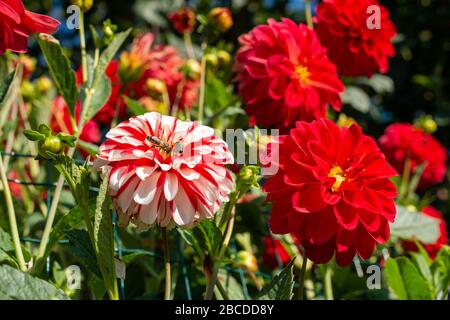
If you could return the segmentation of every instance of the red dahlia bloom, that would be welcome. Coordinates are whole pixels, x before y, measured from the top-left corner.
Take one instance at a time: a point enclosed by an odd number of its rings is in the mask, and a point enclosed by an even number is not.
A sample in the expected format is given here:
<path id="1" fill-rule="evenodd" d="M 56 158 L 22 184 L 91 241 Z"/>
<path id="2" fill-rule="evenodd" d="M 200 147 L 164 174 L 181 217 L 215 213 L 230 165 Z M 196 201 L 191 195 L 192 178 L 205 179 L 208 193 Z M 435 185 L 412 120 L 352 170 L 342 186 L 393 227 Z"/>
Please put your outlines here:
<path id="1" fill-rule="evenodd" d="M 389 178 L 396 175 L 395 171 L 390 167 L 373 139 L 363 134 L 361 128 L 355 124 L 350 127 L 339 128 L 335 123 L 327 119 L 322 119 L 310 123 L 298 122 L 288 135 L 279 137 L 269 145 L 269 159 L 279 165 L 277 173 L 270 177 L 263 187 L 268 194 L 267 200 L 273 202 L 272 214 L 270 220 L 271 231 L 277 234 L 293 233 L 305 248 L 307 257 L 316 263 L 327 263 L 335 253 L 337 263 L 342 266 L 348 265 L 356 253 L 363 259 L 369 258 L 377 243 L 385 243 L 389 237 L 390 231 L 388 222 L 394 221 L 396 212 L 394 200 L 396 196 L 396 188 Z M 274 144 L 279 144 L 279 155 L 273 153 Z"/>
<path id="2" fill-rule="evenodd" d="M 192 122 L 184 122 L 173 117 L 165 116 L 155 112 L 151 112 L 141 116 L 133 117 L 110 130 L 105 141 L 100 147 L 94 166 L 109 178 L 109 190 L 118 211 L 120 222 L 125 225 L 132 219 L 140 228 L 146 228 L 154 224 L 164 227 L 169 226 L 191 227 L 203 219 L 210 218 L 220 207 L 221 202 L 229 201 L 228 195 L 233 187 L 232 177 L 224 165 L 233 163 L 233 158 L 225 142 L 214 135 L 214 129 Z"/>
<path id="3" fill-rule="evenodd" d="M 269 268 L 274 269 L 281 266 L 286 266 L 292 259 L 291 257 L 284 247 L 281 241 L 277 239 L 272 238 L 271 236 L 267 235 L 264 239 L 264 244 L 263 263 L 269 267 Z"/>
<path id="4" fill-rule="evenodd" d="M 422 244 L 422 245 L 429 255 L 433 260 L 435 259 L 442 246 L 447 245 L 449 241 L 446 222 L 441 212 L 431 206 L 428 206 L 422 210 L 421 214 L 426 216 L 435 218 L 439 220 L 439 229 L 440 233 L 439 237 L 435 243 L 429 244 Z M 414 242 L 410 241 L 403 241 L 402 244 L 403 248 L 408 251 L 417 252 L 418 248 Z"/>
<path id="5" fill-rule="evenodd" d="M 143 72 L 138 81 L 136 81 L 129 86 L 131 92 L 128 94 L 137 99 L 147 96 L 146 87 L 146 81 L 149 79 L 156 79 L 164 81 L 166 85 L 170 102 L 172 108 L 176 101 L 180 109 L 190 109 L 197 101 L 199 86 L 199 81 L 194 80 L 185 79 L 180 69 L 186 61 L 180 57 L 178 51 L 175 47 L 163 45 L 157 45 L 152 48 L 153 40 L 153 36 L 150 32 L 135 39 L 130 52 L 125 54 L 130 56 L 129 60 L 137 60 L 136 64 L 141 65 Z"/>
<path id="6" fill-rule="evenodd" d="M 336 65 L 339 73 L 345 76 L 365 76 L 369 77 L 378 71 L 384 73 L 388 71 L 389 63 L 388 58 L 395 56 L 395 49 L 391 42 L 396 34 L 396 27 L 389 18 L 389 13 L 387 9 L 379 4 L 378 0 L 324 0 L 317 8 L 316 20 L 317 24 L 316 31 L 321 43 L 327 48 L 327 54 Z M 377 19 L 377 12 L 379 12 L 379 21 Z M 379 22 L 379 26 L 372 24 Z"/>
<path id="7" fill-rule="evenodd" d="M 179 33 L 192 32 L 195 26 L 196 20 L 195 14 L 194 11 L 186 7 L 184 7 L 172 12 L 168 15 L 168 18 L 173 25 L 173 26 Z"/>
<path id="8" fill-rule="evenodd" d="M 0 3 L 0 55 L 9 50 L 16 52 L 27 52 L 27 41 L 29 36 L 34 33 L 45 33 L 52 34 L 56 31 L 60 23 L 56 20 L 48 16 L 35 13 L 26 10 L 21 0 L 2 0 Z"/>
<path id="9" fill-rule="evenodd" d="M 396 123 L 391 125 L 385 130 L 384 135 L 380 137 L 378 141 L 381 149 L 392 166 L 401 174 L 403 174 L 406 159 L 409 157 L 411 162 L 411 172 L 419 165 L 425 163 L 426 166 L 419 184 L 419 189 L 425 189 L 443 181 L 447 170 L 446 162 L 448 158 L 446 149 L 432 135 L 425 132 L 421 129 L 407 123 Z"/>
<path id="10" fill-rule="evenodd" d="M 298 25 L 289 19 L 283 19 L 280 23 L 269 18 L 268 25 L 259 25 L 249 33 L 241 36 L 238 40 L 242 45 L 236 56 L 235 70 L 238 74 L 236 78 L 239 82 L 239 92 L 247 106 L 247 112 L 251 118 L 251 125 L 256 124 L 267 127 L 292 128 L 298 120 L 309 121 L 326 116 L 326 104 L 331 104 L 334 109 L 339 111 L 341 107 L 341 100 L 338 94 L 343 91 L 344 87 L 337 74 L 335 65 L 330 62 L 314 31 L 302 24 Z"/>

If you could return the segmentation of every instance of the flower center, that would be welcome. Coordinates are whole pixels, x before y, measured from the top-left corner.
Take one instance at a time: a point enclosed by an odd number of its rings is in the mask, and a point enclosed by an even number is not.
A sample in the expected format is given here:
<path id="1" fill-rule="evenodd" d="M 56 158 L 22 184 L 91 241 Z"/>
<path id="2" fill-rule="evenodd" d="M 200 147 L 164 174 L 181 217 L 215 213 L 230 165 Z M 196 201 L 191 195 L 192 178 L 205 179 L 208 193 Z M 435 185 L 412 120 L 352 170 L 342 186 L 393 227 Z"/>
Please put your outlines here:
<path id="1" fill-rule="evenodd" d="M 301 84 L 307 84 L 309 83 L 309 79 L 310 73 L 307 67 L 306 67 L 302 65 L 297 65 L 295 68 L 295 73 L 297 76 Z"/>
<path id="2" fill-rule="evenodd" d="M 345 173 L 340 166 L 336 165 L 333 165 L 328 174 L 328 177 L 332 177 L 335 178 L 335 181 L 331 188 L 332 191 L 335 192 L 339 191 L 339 189 L 341 185 L 346 179 L 346 175 Z"/>

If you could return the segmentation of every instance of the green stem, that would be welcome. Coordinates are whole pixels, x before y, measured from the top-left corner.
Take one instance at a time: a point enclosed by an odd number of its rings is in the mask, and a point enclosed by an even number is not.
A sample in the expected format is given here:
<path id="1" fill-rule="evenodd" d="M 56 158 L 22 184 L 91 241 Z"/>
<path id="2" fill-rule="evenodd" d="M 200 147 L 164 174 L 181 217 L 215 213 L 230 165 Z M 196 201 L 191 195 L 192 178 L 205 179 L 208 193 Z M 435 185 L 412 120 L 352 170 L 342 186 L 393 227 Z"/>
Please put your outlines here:
<path id="1" fill-rule="evenodd" d="M 204 108 L 205 94 L 205 89 L 206 67 L 206 63 L 205 54 L 203 54 L 201 61 L 201 69 L 200 88 L 199 105 L 198 116 L 198 120 L 201 124 L 203 121 Z"/>
<path id="2" fill-rule="evenodd" d="M 332 268 L 328 265 L 326 267 L 324 283 L 325 296 L 326 300 L 334 300 L 333 290 L 332 283 L 332 278 L 333 272 Z"/>
<path id="3" fill-rule="evenodd" d="M 230 300 L 230 299 L 225 289 L 220 282 L 219 280 L 217 283 L 217 287 L 224 300 Z"/>
<path id="4" fill-rule="evenodd" d="M 170 250 L 168 240 L 168 235 L 167 228 L 163 228 L 162 230 L 163 240 L 164 251 L 165 269 L 165 288 L 164 299 L 167 300 L 171 300 L 171 267 L 170 254 Z"/>
<path id="5" fill-rule="evenodd" d="M 235 214 L 234 205 L 237 198 L 229 201 L 233 204 L 228 207 L 231 212 L 224 212 L 224 214 L 229 214 L 230 216 L 225 233 L 219 253 L 213 263 L 213 268 L 212 272 L 211 279 L 207 286 L 205 296 L 205 300 L 211 300 L 214 291 L 214 287 L 216 286 L 219 268 L 223 257 L 227 249 L 230 242 L 233 231 L 235 219 Z"/>
<path id="6" fill-rule="evenodd" d="M 304 290 L 305 278 L 307 263 L 308 259 L 307 259 L 306 255 L 303 255 L 303 260 L 301 270 L 299 277 L 299 283 L 298 296 L 298 300 L 304 300 Z"/>
<path id="7" fill-rule="evenodd" d="M 310 0 L 305 0 L 305 9 L 306 21 L 309 28 L 313 29 L 313 22 L 312 15 L 311 4 Z"/>
<path id="8" fill-rule="evenodd" d="M 82 70 L 82 77 L 83 83 L 86 83 L 87 81 L 88 72 L 87 67 L 87 63 L 86 42 L 85 38 L 84 17 L 84 12 L 80 11 L 79 23 L 80 45 L 81 52 Z"/>
<path id="9" fill-rule="evenodd" d="M 4 192 L 7 209 L 11 232 L 15 249 L 15 253 L 19 263 L 19 265 L 22 271 L 26 271 L 27 267 L 22 250 L 20 240 L 15 212 L 12 198 L 5 170 L 3 164 L 3 159 L 0 153 L 0 176 L 3 186 L 3 190 Z"/>
<path id="10" fill-rule="evenodd" d="M 190 32 L 186 32 L 183 34 L 183 38 L 186 50 L 189 58 L 191 59 L 195 59 L 195 56 L 192 43 L 191 37 L 191 33 Z"/>

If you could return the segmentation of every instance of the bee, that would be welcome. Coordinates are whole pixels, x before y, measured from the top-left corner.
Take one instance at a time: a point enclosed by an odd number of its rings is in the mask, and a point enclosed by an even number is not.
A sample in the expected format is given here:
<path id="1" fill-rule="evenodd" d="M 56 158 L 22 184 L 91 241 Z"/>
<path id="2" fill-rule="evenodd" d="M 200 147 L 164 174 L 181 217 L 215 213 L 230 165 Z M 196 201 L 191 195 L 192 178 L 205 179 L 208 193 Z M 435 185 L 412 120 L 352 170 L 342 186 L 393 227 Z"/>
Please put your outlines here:
<path id="1" fill-rule="evenodd" d="M 183 147 L 181 143 L 182 142 L 177 142 L 173 145 L 172 146 L 155 136 L 147 136 L 147 140 L 168 155 L 176 155 L 174 154 L 181 155 L 183 152 Z"/>

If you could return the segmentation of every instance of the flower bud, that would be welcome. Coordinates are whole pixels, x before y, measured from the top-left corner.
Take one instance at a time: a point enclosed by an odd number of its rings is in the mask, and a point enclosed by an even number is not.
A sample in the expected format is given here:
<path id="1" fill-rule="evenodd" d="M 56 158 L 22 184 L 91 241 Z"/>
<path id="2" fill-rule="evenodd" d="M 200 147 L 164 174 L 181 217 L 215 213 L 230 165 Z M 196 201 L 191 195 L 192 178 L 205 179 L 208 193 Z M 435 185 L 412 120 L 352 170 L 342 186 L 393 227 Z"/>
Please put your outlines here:
<path id="1" fill-rule="evenodd" d="M 207 53 L 209 54 L 206 54 L 204 58 L 205 58 L 207 64 L 213 67 L 216 67 L 218 65 L 219 61 L 217 55 L 212 53 Z"/>
<path id="2" fill-rule="evenodd" d="M 27 55 L 20 55 L 19 60 L 19 64 L 20 62 L 23 66 L 23 69 L 24 77 L 29 77 L 35 71 L 37 62 L 36 59 Z"/>
<path id="3" fill-rule="evenodd" d="M 246 193 L 252 186 L 258 186 L 258 176 L 260 169 L 258 166 L 251 165 L 247 165 L 243 167 L 242 167 L 238 175 L 237 188 L 242 194 Z"/>
<path id="4" fill-rule="evenodd" d="M 251 252 L 247 251 L 239 251 L 237 254 L 237 259 L 236 264 L 235 262 L 236 267 L 252 272 L 254 272 L 258 271 L 258 263 L 256 258 Z"/>
<path id="5" fill-rule="evenodd" d="M 192 32 L 194 29 L 196 23 L 196 19 L 194 11 L 186 7 L 184 7 L 170 13 L 168 16 L 168 18 L 172 24 L 173 28 L 179 32 L 180 33 Z"/>
<path id="6" fill-rule="evenodd" d="M 165 94 L 167 90 L 167 88 L 165 82 L 161 80 L 154 78 L 148 78 L 146 82 L 146 88 L 147 92 L 151 97 L 155 98 L 159 98 Z"/>
<path id="7" fill-rule="evenodd" d="M 346 114 L 342 113 L 340 113 L 337 121 L 337 125 L 341 127 L 349 127 L 357 122 L 352 118 L 347 116 Z"/>
<path id="8" fill-rule="evenodd" d="M 44 140 L 39 142 L 39 154 L 45 158 L 47 157 L 46 152 L 52 152 L 50 153 L 58 154 L 62 152 L 64 146 L 62 142 L 59 138 L 59 137 L 51 135 L 51 136 L 46 137 Z"/>
<path id="9" fill-rule="evenodd" d="M 74 5 L 78 6 L 81 10 L 81 11 L 85 12 L 89 11 L 92 7 L 94 2 L 93 0 L 71 0 L 71 3 Z"/>
<path id="10" fill-rule="evenodd" d="M 27 80 L 24 80 L 21 85 L 21 86 L 20 90 L 23 97 L 29 99 L 34 97 L 36 92 L 36 88 L 34 84 Z"/>
<path id="11" fill-rule="evenodd" d="M 216 7 L 211 10 L 208 15 L 208 20 L 209 20 L 211 24 L 215 25 L 220 32 L 225 32 L 231 28 L 233 24 L 232 14 L 230 9 L 223 7 Z"/>
<path id="12" fill-rule="evenodd" d="M 432 116 L 428 115 L 424 115 L 415 120 L 415 126 L 420 128 L 426 132 L 431 134 L 437 131 L 437 123 L 433 120 Z"/>
<path id="13" fill-rule="evenodd" d="M 46 76 L 42 76 L 38 78 L 36 82 L 36 86 L 38 90 L 41 94 L 44 94 L 48 92 L 52 87 L 52 81 Z"/>
<path id="14" fill-rule="evenodd" d="M 220 64 L 223 65 L 227 65 L 229 64 L 231 60 L 231 56 L 227 51 L 223 50 L 219 50 L 217 53 L 217 57 Z"/>
<path id="15" fill-rule="evenodd" d="M 199 62 L 197 60 L 193 59 L 188 59 L 184 65 L 182 66 L 182 70 L 186 75 L 187 78 L 191 80 L 197 80 L 200 78 L 201 72 L 201 66 Z"/>

